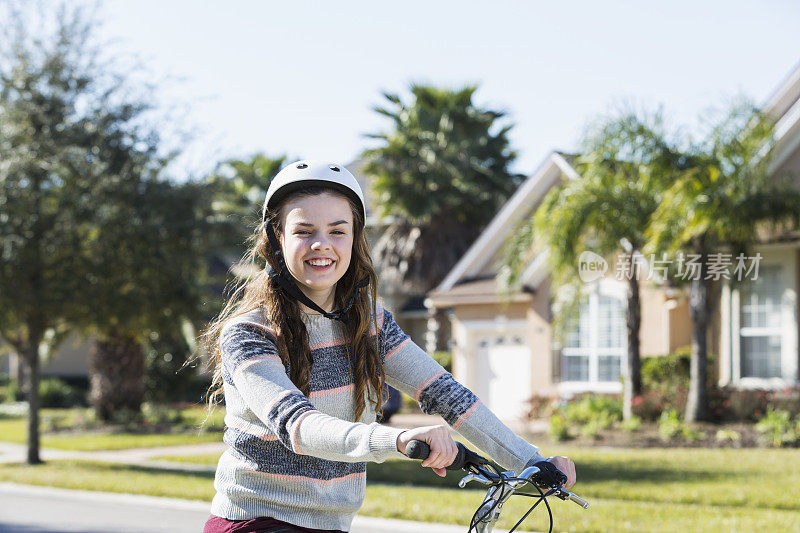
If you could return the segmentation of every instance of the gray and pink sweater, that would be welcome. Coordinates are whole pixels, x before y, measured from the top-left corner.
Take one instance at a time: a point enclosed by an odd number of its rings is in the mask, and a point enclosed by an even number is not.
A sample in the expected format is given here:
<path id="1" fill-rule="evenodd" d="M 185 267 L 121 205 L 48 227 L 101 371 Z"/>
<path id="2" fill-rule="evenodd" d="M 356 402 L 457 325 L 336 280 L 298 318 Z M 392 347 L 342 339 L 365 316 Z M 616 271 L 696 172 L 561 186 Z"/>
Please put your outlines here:
<path id="1" fill-rule="evenodd" d="M 317 315 L 304 315 L 313 357 L 308 398 L 295 387 L 279 357 L 274 333 L 260 308 L 227 321 L 220 336 L 226 410 L 224 440 L 228 447 L 219 460 L 214 484 L 216 491 L 211 508 L 212 514 L 235 521 L 267 516 L 305 527 L 347 531 L 365 496 L 366 462 L 406 457 L 396 449 L 396 441 L 402 430 L 378 424 L 370 401 L 359 421 L 355 421 L 352 383 L 343 324 Z M 475 395 L 459 383 L 420 348 L 397 326 L 390 312 L 378 305 L 379 350 L 389 384 L 417 400 L 425 413 L 441 415 L 459 433 L 505 468 L 521 471 L 525 465 L 543 459 L 537 448 L 513 433 L 485 407 Z"/>

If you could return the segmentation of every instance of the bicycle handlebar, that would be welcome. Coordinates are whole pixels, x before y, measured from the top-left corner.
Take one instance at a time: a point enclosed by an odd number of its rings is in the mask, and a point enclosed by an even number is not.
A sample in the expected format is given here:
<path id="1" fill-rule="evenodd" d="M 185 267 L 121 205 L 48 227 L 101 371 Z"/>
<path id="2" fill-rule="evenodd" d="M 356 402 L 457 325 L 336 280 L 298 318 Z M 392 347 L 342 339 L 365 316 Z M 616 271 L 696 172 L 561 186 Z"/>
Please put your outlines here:
<path id="1" fill-rule="evenodd" d="M 464 488 L 469 481 L 477 481 L 489 486 L 486 496 L 470 522 L 469 533 L 473 531 L 486 533 L 492 531 L 494 524 L 499 520 L 502 506 L 515 492 L 517 488 L 529 483 L 538 489 L 540 497 L 510 531 L 514 531 L 541 501 L 545 501 L 550 521 L 550 533 L 553 526 L 553 517 L 545 498 L 555 496 L 563 500 L 570 500 L 587 510 L 589 503 L 561 487 L 568 479 L 555 465 L 546 461 L 540 461 L 526 468 L 518 476 L 514 471 L 500 472 L 486 459 L 457 442 L 457 457 L 446 469 L 451 470 L 464 470 L 469 473 L 459 481 L 459 487 Z M 409 458 L 422 460 L 427 459 L 430 453 L 430 446 L 423 441 L 411 440 L 406 446 L 406 454 Z M 533 493 L 520 495 L 536 497 Z"/>
<path id="2" fill-rule="evenodd" d="M 560 499 L 572 501 L 585 509 L 589 508 L 589 503 L 577 495 L 560 487 L 566 480 L 566 476 L 550 463 L 545 464 L 537 463 L 521 472 L 519 479 L 525 479 L 542 486 L 551 486 L 553 490 L 552 494 Z M 450 470 L 457 470 L 466 469 L 470 464 L 479 467 L 490 462 L 486 459 L 457 442 L 458 453 L 453 463 L 445 469 Z M 429 456 L 430 448 L 428 444 L 419 440 L 412 440 L 407 444 L 406 454 L 409 458 L 423 460 Z M 484 469 L 480 469 L 480 476 L 472 474 L 471 478 L 486 483 L 492 483 L 503 478 L 498 478 Z M 459 486 L 464 487 L 470 476 L 462 480 Z M 541 483 L 546 480 L 550 482 Z"/>

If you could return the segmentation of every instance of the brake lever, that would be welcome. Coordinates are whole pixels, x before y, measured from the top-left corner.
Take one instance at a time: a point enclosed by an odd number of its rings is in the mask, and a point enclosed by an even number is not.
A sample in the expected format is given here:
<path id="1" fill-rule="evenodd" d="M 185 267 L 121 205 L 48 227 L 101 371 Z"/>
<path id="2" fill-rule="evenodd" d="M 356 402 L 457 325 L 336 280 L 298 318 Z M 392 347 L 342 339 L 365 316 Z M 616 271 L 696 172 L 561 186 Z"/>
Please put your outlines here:
<path id="1" fill-rule="evenodd" d="M 575 503 L 580 506 L 584 509 L 588 509 L 589 503 L 578 495 L 563 489 L 558 489 L 554 495 L 564 501 L 569 500 Z"/>
<path id="2" fill-rule="evenodd" d="M 461 479 L 458 483 L 459 488 L 463 488 L 471 481 L 477 481 L 485 485 L 491 485 L 493 482 L 487 478 L 485 476 L 473 473 L 469 473 Z"/>

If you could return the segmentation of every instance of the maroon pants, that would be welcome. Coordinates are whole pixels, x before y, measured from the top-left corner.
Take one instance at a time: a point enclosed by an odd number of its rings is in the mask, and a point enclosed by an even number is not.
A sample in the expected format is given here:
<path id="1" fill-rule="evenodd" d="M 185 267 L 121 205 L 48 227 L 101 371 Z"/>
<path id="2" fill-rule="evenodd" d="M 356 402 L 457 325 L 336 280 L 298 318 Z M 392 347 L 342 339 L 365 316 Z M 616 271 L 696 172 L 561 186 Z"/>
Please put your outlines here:
<path id="1" fill-rule="evenodd" d="M 267 517 L 263 517 L 247 520 L 230 520 L 216 516 L 212 514 L 206 522 L 203 533 L 346 533 L 340 530 L 324 530 L 308 528 L 295 525 L 272 518 Z"/>

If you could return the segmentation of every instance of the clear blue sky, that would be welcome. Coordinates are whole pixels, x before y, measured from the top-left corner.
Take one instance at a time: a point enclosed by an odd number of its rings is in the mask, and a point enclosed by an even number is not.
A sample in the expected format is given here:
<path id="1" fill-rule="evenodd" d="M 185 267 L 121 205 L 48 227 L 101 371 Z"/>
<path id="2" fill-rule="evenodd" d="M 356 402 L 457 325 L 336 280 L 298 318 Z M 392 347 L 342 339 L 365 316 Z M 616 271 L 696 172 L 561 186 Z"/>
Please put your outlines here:
<path id="1" fill-rule="evenodd" d="M 649 106 L 662 104 L 673 122 L 693 127 L 700 111 L 742 92 L 761 103 L 800 60 L 800 2 L 789 0 L 763 1 L 603 1 L 519 2 L 501 1 L 306 2 L 150 0 L 107 0 L 101 7 L 104 37 L 118 39 L 117 50 L 139 55 L 156 78 L 181 78 L 160 93 L 163 102 L 187 104 L 189 111 L 183 124 L 197 134 L 183 161 L 185 167 L 201 173 L 224 157 L 248 155 L 256 151 L 350 162 L 371 142 L 362 135 L 387 128 L 388 122 L 372 111 L 384 90 L 406 94 L 409 81 L 456 87 L 469 83 L 479 84 L 476 103 L 506 111 L 514 125 L 510 138 L 520 157 L 514 170 L 530 174 L 551 149 L 574 150 L 587 121 L 627 99 Z"/>

